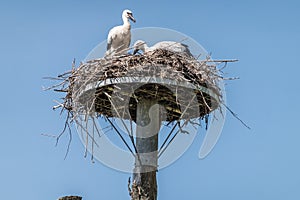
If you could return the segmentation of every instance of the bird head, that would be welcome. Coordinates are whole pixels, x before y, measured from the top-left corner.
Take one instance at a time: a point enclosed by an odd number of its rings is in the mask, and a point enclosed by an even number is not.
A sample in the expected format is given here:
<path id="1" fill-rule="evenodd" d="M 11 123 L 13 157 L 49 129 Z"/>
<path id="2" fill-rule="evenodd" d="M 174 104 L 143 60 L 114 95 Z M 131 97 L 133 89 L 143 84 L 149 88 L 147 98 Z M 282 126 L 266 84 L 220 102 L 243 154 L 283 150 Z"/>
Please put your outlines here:
<path id="1" fill-rule="evenodd" d="M 127 9 L 123 11 L 122 17 L 123 19 L 126 18 L 132 20 L 135 24 L 136 21 L 134 17 L 133 16 L 132 11 L 131 11 Z"/>
<path id="2" fill-rule="evenodd" d="M 145 52 L 145 49 L 146 45 L 145 41 L 139 40 L 137 40 L 134 44 L 134 46 L 133 44 L 134 49 L 133 53 L 134 55 L 140 50 L 144 52 Z"/>

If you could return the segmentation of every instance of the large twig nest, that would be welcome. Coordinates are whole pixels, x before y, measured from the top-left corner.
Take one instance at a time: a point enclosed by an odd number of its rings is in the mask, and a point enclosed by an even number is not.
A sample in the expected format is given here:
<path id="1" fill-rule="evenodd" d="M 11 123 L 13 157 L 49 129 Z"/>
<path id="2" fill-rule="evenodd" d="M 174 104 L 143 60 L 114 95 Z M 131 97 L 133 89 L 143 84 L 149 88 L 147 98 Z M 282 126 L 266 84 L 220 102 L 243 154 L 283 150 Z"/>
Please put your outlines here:
<path id="1" fill-rule="evenodd" d="M 188 119 L 202 117 L 219 107 L 222 97 L 221 91 L 218 85 L 220 78 L 219 73 L 214 64 L 208 60 L 204 61 L 197 61 L 196 59 L 166 50 L 159 49 L 142 55 L 129 55 L 112 58 L 103 58 L 89 61 L 80 65 L 78 68 L 73 70 L 69 78 L 70 85 L 65 89 L 68 91 L 65 101 L 65 107 L 77 113 L 90 115 L 95 113 L 97 116 L 102 115 L 109 117 L 117 117 L 125 119 L 131 119 L 135 121 L 136 117 L 136 106 L 138 101 L 142 99 L 149 99 L 156 100 L 158 104 L 162 105 L 166 112 L 166 117 L 165 121 L 172 121 L 182 119 Z M 190 103 L 193 99 L 198 103 Z"/>

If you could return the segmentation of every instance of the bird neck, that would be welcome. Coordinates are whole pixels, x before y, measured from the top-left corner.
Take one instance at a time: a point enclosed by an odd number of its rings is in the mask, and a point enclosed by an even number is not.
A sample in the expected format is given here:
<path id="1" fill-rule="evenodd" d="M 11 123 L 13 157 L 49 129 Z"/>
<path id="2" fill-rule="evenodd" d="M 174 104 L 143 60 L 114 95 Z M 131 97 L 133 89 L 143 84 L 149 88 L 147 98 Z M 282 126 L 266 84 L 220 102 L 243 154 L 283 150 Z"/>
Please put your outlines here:
<path id="1" fill-rule="evenodd" d="M 147 52 L 149 48 L 147 44 L 145 42 L 142 47 L 144 49 L 141 51 L 146 52 Z"/>
<path id="2" fill-rule="evenodd" d="M 131 26 L 129 20 L 126 16 L 122 16 L 123 22 L 123 26 L 129 29 L 130 29 Z"/>

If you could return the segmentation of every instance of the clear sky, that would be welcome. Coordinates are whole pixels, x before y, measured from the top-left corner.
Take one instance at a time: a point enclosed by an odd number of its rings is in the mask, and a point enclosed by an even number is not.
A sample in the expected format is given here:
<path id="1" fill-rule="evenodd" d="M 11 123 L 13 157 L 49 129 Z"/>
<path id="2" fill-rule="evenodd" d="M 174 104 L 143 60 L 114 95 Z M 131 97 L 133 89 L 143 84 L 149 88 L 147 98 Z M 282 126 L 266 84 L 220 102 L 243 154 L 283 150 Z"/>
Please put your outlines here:
<path id="1" fill-rule="evenodd" d="M 85 200 L 108 199 L 129 199 L 127 188 L 127 180 L 130 175 L 113 170 L 98 162 L 92 163 L 90 157 L 84 158 L 84 149 L 75 132 L 68 157 L 64 160 L 68 138 L 64 137 L 56 148 L 54 139 L 42 136 L 41 133 L 58 134 L 61 130 L 65 119 L 51 109 L 59 95 L 41 90 L 42 86 L 51 84 L 41 77 L 54 76 L 69 69 L 73 59 L 82 60 L 94 47 L 105 39 L 110 28 L 121 23 L 120 15 L 123 9 L 130 8 L 138 22 L 131 27 L 136 28 L 155 26 L 174 29 L 192 37 L 216 58 L 238 58 L 239 62 L 230 64 L 226 70 L 229 76 L 239 76 L 240 80 L 226 82 L 227 104 L 245 121 L 252 127 L 250 131 L 228 114 L 221 138 L 209 156 L 202 160 L 198 160 L 198 153 L 203 137 L 197 137 L 189 150 L 177 162 L 158 172 L 159 199 L 198 199 L 217 200 L 222 199 L 265 200 L 300 199 L 300 145 L 299 114 L 300 108 L 299 59 L 300 33 L 300 2 L 295 0 L 209 1 L 103 1 L 63 0 L 41 1 L 1 0 L 0 5 L 1 99 L 1 131 L 0 150 L 1 154 L 0 175 L 0 187 L 1 199 L 10 199 L 53 200 L 64 195 L 81 195 Z"/>

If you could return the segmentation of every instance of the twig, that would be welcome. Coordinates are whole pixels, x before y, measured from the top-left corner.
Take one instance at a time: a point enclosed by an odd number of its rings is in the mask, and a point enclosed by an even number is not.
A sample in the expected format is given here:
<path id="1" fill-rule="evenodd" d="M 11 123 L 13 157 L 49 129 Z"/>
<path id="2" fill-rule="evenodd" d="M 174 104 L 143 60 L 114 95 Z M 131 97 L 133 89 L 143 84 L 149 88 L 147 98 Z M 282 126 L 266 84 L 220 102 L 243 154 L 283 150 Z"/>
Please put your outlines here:
<path id="1" fill-rule="evenodd" d="M 237 119 L 247 128 L 250 130 L 251 129 L 244 121 L 239 118 L 237 114 L 232 111 L 228 106 L 223 103 L 221 104 L 224 105 L 227 110 Z"/>

